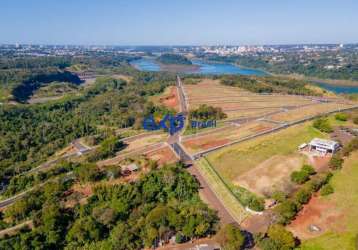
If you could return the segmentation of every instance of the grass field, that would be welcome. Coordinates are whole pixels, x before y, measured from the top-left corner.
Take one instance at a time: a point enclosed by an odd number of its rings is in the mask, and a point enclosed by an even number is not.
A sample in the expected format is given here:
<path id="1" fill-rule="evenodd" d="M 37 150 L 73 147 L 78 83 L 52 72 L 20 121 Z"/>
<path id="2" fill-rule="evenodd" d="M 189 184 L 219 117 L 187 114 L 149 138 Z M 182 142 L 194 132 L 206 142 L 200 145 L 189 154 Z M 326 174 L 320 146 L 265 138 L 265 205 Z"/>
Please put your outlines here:
<path id="1" fill-rule="evenodd" d="M 264 136 L 219 150 L 208 155 L 208 160 L 223 177 L 228 180 L 233 181 L 237 179 L 241 175 L 252 169 L 271 157 L 275 155 L 280 155 L 285 156 L 294 153 L 299 145 L 310 140 L 315 137 L 319 137 L 323 138 L 328 137 L 312 127 L 311 122 L 297 125 L 275 133 Z"/>
<path id="2" fill-rule="evenodd" d="M 310 116 L 317 115 L 327 112 L 331 111 L 336 110 L 339 108 L 343 109 L 346 108 L 353 106 L 349 104 L 327 103 L 320 103 L 322 104 L 317 104 L 310 106 L 302 107 L 298 109 L 274 115 L 270 117 L 272 120 L 279 121 L 286 121 L 290 122 L 302 119 Z"/>
<path id="3" fill-rule="evenodd" d="M 346 160 L 342 169 L 333 176 L 331 183 L 335 191 L 332 195 L 324 198 L 320 197 L 320 199 L 332 202 L 336 205 L 336 209 L 344 214 L 342 219 L 334 221 L 330 231 L 323 235 L 303 242 L 301 249 L 308 250 L 315 249 L 333 250 L 340 249 L 345 250 L 356 249 L 356 238 L 358 234 L 358 211 L 357 207 L 358 203 L 358 152 L 355 152 Z"/>
<path id="4" fill-rule="evenodd" d="M 200 160 L 195 163 L 200 172 L 204 177 L 210 187 L 216 195 L 221 201 L 225 206 L 225 207 L 234 219 L 238 222 L 240 222 L 244 220 L 248 214 L 243 207 L 231 192 L 225 184 L 213 169 L 205 158 L 201 158 Z"/>

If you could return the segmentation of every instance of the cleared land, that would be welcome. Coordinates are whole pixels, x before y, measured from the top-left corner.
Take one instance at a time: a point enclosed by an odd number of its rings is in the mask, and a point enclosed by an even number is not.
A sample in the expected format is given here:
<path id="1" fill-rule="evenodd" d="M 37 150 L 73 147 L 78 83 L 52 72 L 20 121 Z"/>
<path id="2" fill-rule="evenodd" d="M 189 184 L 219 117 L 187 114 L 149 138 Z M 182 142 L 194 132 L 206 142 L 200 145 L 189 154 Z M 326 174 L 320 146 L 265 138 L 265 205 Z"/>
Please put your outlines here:
<path id="1" fill-rule="evenodd" d="M 288 156 L 297 151 L 297 146 L 312 139 L 312 138 L 317 137 L 325 138 L 326 136 L 311 126 L 311 122 L 306 123 L 290 127 L 286 129 L 248 141 L 221 149 L 208 155 L 208 160 L 225 179 L 232 181 L 236 181 L 238 177 L 244 174 L 270 158 L 274 155 Z"/>
<path id="2" fill-rule="evenodd" d="M 304 208 L 309 211 L 315 212 L 314 216 L 310 215 L 310 223 L 322 227 L 323 231 L 321 236 L 304 241 L 302 245 L 302 249 L 322 249 L 333 250 L 340 249 L 355 250 L 356 238 L 358 230 L 358 212 L 357 208 L 358 200 L 358 152 L 354 152 L 345 162 L 343 168 L 335 174 L 331 181 L 331 183 L 335 190 L 334 193 L 326 197 L 321 197 L 317 198 L 317 204 L 329 204 L 329 209 L 324 207 L 319 209 L 315 205 L 315 201 L 311 202 Z M 301 229 L 297 223 L 292 225 L 293 231 L 298 234 L 301 233 L 303 237 L 307 235 L 307 228 L 302 224 Z M 304 220 L 311 213 L 300 213 L 296 220 Z M 325 224 L 325 219 L 330 222 L 326 223 Z M 313 237 L 317 235 L 310 236 L 308 237 Z"/>
<path id="3" fill-rule="evenodd" d="M 150 99 L 155 103 L 161 105 L 163 105 L 169 108 L 171 108 L 177 111 L 179 111 L 179 101 L 178 92 L 176 86 L 170 86 L 165 89 L 165 92 L 160 95 L 154 96 Z"/>
<path id="4" fill-rule="evenodd" d="M 173 152 L 169 147 L 170 146 L 165 146 L 167 147 L 164 147 L 154 151 L 152 151 L 146 154 L 147 157 L 155 161 L 160 165 L 168 164 L 176 162 L 178 160 L 176 156 Z"/>
<path id="5" fill-rule="evenodd" d="M 306 160 L 305 156 L 299 154 L 287 155 L 289 156 L 276 155 L 271 157 L 267 160 L 263 162 L 253 169 L 238 177 L 233 183 L 233 184 L 241 186 L 253 192 L 262 196 L 268 196 L 277 190 L 283 191 L 292 190 L 293 188 L 292 184 L 290 181 L 290 174 L 294 171 L 300 169 Z"/>
<path id="6" fill-rule="evenodd" d="M 135 137 L 132 139 L 126 138 L 126 146 L 123 150 L 119 151 L 115 157 L 101 161 L 96 164 L 99 166 L 114 165 L 126 158 L 131 156 L 147 154 L 153 151 L 161 149 L 165 146 L 164 142 L 166 141 L 168 135 L 164 133 L 148 133 L 147 135 L 143 135 Z"/>
<path id="7" fill-rule="evenodd" d="M 315 104 L 314 102 L 307 98 L 299 96 L 279 95 L 261 95 L 253 93 L 234 87 L 221 85 L 219 80 L 205 79 L 194 85 L 185 85 L 185 91 L 188 97 L 190 109 L 194 109 L 203 104 L 207 104 L 216 107 L 221 107 L 225 113 L 227 113 L 229 119 L 247 116 L 255 116 L 268 114 L 274 111 L 280 110 L 283 107 L 297 107 L 303 105 Z"/>
<path id="8" fill-rule="evenodd" d="M 183 144 L 189 153 L 193 154 L 208 149 L 226 144 L 243 138 L 252 135 L 262 132 L 267 131 L 277 126 L 276 124 L 271 123 L 263 121 L 255 121 L 250 123 L 246 123 L 239 126 L 235 126 L 231 125 L 224 128 L 212 131 L 212 133 L 201 135 L 200 134 L 193 136 L 183 138 Z"/>
<path id="9" fill-rule="evenodd" d="M 133 140 L 128 143 L 125 149 L 119 152 L 120 154 L 125 153 L 131 152 L 139 149 L 143 147 L 146 147 L 156 143 L 163 142 L 166 140 L 168 135 L 164 133 L 159 134 L 155 133 L 151 134 L 146 135 L 148 136 L 138 137 L 138 139 Z"/>
<path id="10" fill-rule="evenodd" d="M 323 103 L 317 104 L 310 106 L 301 107 L 297 109 L 288 111 L 289 112 L 285 112 L 271 116 L 269 118 L 276 121 L 283 121 L 290 122 L 295 121 L 306 118 L 306 117 L 318 115 L 327 112 L 335 110 L 340 109 L 348 108 L 352 106 L 352 104 L 347 104 L 339 103 L 333 102 L 335 103 Z"/>

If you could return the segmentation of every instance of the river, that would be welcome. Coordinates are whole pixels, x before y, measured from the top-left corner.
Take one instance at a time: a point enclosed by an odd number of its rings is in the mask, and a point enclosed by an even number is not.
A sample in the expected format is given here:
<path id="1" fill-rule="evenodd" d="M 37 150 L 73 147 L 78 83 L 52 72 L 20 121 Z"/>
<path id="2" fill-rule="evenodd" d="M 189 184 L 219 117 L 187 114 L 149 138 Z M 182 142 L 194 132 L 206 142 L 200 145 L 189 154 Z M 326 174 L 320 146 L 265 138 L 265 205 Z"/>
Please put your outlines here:
<path id="1" fill-rule="evenodd" d="M 235 74 L 246 75 L 265 76 L 269 75 L 269 74 L 261 70 L 243 68 L 233 64 L 227 63 L 210 63 L 200 60 L 192 60 L 193 64 L 199 66 L 195 72 L 191 71 L 183 72 L 181 73 L 193 73 L 211 75 Z M 316 81 L 312 83 L 329 91 L 333 92 L 337 94 L 347 94 L 358 93 L 358 86 L 346 86 L 330 84 L 320 81 Z M 154 71 L 156 72 L 161 71 L 160 65 L 153 59 L 149 58 L 142 58 L 137 60 L 132 61 L 131 64 L 138 69 L 142 71 Z"/>

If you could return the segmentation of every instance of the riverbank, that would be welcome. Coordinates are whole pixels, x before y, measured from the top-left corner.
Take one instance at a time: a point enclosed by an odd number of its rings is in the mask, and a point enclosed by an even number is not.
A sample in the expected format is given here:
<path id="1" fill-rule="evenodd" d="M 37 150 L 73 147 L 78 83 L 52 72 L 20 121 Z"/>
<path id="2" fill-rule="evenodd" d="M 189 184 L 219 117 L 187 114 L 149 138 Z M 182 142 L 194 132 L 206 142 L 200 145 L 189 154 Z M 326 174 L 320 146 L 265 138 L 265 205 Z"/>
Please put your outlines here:
<path id="1" fill-rule="evenodd" d="M 358 81 L 347 80 L 331 79 L 322 79 L 314 77 L 309 77 L 304 75 L 298 74 L 286 74 L 288 75 L 282 74 L 272 74 L 275 76 L 288 77 L 293 79 L 309 81 L 310 82 L 321 83 L 338 86 L 357 87 L 358 87 Z"/>

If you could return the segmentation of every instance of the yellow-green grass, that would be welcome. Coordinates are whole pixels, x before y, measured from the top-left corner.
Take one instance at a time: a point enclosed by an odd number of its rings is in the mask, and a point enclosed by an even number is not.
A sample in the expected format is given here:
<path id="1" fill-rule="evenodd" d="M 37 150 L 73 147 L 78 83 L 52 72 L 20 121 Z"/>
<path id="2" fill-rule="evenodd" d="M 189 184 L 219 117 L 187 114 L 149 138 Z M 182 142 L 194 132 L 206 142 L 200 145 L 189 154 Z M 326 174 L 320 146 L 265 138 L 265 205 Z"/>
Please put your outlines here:
<path id="1" fill-rule="evenodd" d="M 358 232 L 358 211 L 357 207 L 358 203 L 358 152 L 354 152 L 348 159 L 346 159 L 342 169 L 336 173 L 334 175 L 330 182 L 334 189 L 334 193 L 326 197 L 321 197 L 321 199 L 328 199 L 336 204 L 336 209 L 344 214 L 344 218 L 333 222 L 332 231 L 318 237 L 303 242 L 301 249 L 315 249 L 334 250 L 339 249 L 346 250 L 355 249 L 356 239 Z M 344 228 L 344 231 L 334 231 L 334 228 Z"/>
<path id="2" fill-rule="evenodd" d="M 348 121 L 342 121 L 335 119 L 335 115 L 332 115 L 328 117 L 328 119 L 330 123 L 330 125 L 335 127 L 336 126 L 343 126 L 354 127 L 358 127 L 358 125 L 353 123 L 353 120 L 351 119 L 346 120 Z"/>
<path id="3" fill-rule="evenodd" d="M 338 108 L 343 109 L 352 107 L 353 106 L 349 104 L 331 103 L 321 103 L 313 105 L 304 107 L 303 107 L 293 110 L 291 110 L 287 112 L 276 114 L 272 116 L 271 117 L 272 120 L 279 121 L 283 121 L 290 122 L 295 121 L 309 117 L 313 116 L 322 115 L 325 113 L 337 110 Z"/>
<path id="4" fill-rule="evenodd" d="M 208 157 L 209 162 L 214 166 L 221 176 L 228 180 L 232 181 L 264 161 L 275 155 L 288 155 L 297 151 L 297 148 L 300 144 L 309 142 L 314 137 L 326 138 L 328 136 L 313 128 L 311 122 L 306 123 L 294 126 L 288 128 L 277 132 L 244 142 L 225 148 L 209 154 Z"/>
<path id="5" fill-rule="evenodd" d="M 219 200 L 223 203 L 225 207 L 234 219 L 239 223 L 243 221 L 247 217 L 247 213 L 243 207 L 229 189 L 207 160 L 206 158 L 202 158 L 195 162 L 196 166 L 205 179 L 208 184 Z"/>

